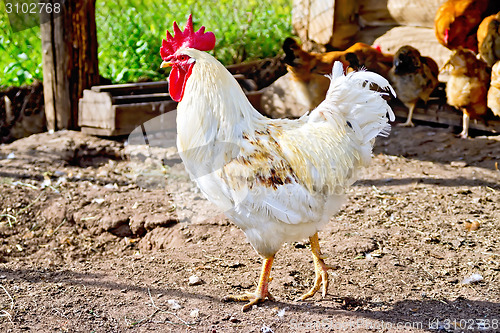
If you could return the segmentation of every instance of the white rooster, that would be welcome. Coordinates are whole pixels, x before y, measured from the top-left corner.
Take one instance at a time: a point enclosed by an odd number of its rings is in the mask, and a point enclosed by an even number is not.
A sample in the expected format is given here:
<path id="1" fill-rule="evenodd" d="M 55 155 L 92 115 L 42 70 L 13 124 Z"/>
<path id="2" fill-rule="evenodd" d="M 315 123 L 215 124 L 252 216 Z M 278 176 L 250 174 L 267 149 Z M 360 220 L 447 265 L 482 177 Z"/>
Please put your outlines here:
<path id="1" fill-rule="evenodd" d="M 318 242 L 318 232 L 340 208 L 344 200 L 346 190 L 357 178 L 358 171 L 370 163 L 374 138 L 379 135 L 387 135 L 390 128 L 387 116 L 393 122 L 394 114 L 382 96 L 384 93 L 370 89 L 371 83 L 394 93 L 387 80 L 377 74 L 369 72 L 354 72 L 345 76 L 341 62 L 335 63 L 328 92 L 326 98 L 316 109 L 296 120 L 266 118 L 253 108 L 235 79 L 220 62 L 206 52 L 215 47 L 215 35 L 202 27 L 195 33 L 190 15 L 185 30 L 181 31 L 174 21 L 174 36 L 168 32 L 161 48 L 162 67 L 173 67 L 168 80 L 171 98 L 179 102 L 177 110 L 177 146 L 186 168 L 205 196 L 224 211 L 229 218 L 243 230 L 252 246 L 264 260 L 261 276 L 255 292 L 239 296 L 227 296 L 222 300 L 248 301 L 243 308 L 243 312 L 268 298 L 273 299 L 267 288 L 275 254 L 285 242 L 300 241 L 309 236 L 316 274 L 314 286 L 301 299 L 312 297 L 322 286 L 322 295 L 326 296 L 328 285 L 328 267 L 324 262 Z"/>

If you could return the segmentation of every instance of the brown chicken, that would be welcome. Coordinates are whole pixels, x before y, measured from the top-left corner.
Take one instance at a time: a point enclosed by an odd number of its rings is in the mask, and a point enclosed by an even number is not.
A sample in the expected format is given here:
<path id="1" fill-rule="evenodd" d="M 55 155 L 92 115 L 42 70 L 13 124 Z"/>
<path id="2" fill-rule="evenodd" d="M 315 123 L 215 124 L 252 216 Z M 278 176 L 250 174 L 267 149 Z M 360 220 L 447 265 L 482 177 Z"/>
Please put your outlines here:
<path id="1" fill-rule="evenodd" d="M 392 65 L 393 56 L 384 54 L 377 49 L 366 44 L 360 43 L 356 43 L 344 51 L 333 51 L 324 53 L 308 52 L 304 51 L 296 41 L 292 38 L 288 38 L 284 41 L 283 48 L 285 55 L 285 62 L 293 83 L 291 88 L 295 91 L 294 95 L 299 102 L 306 107 L 308 111 L 317 106 L 325 97 L 330 81 L 325 75 L 330 74 L 335 61 L 340 61 L 344 66 L 345 71 L 349 66 L 353 69 L 365 68 L 386 77 Z"/>
<path id="2" fill-rule="evenodd" d="M 409 110 L 408 117 L 405 123 L 400 126 L 414 126 L 412 119 L 413 112 L 418 101 L 421 100 L 427 103 L 431 94 L 439 83 L 438 79 L 439 69 L 437 64 L 432 58 L 422 56 L 418 50 L 411 46 L 406 45 L 400 48 L 396 53 L 394 57 L 393 66 L 389 72 L 389 79 L 397 94 L 398 99 L 402 101 Z"/>
<path id="3" fill-rule="evenodd" d="M 478 29 L 477 33 L 478 45 L 479 53 L 481 57 L 488 65 L 490 67 L 494 65 L 496 61 L 500 60 L 500 12 L 496 14 L 488 16 L 482 21 Z"/>
<path id="4" fill-rule="evenodd" d="M 288 66 L 289 71 L 293 72 L 298 76 L 306 75 L 309 73 L 324 75 L 331 73 L 334 61 L 341 61 L 345 68 L 350 67 L 354 69 L 358 69 L 363 67 L 370 71 L 373 71 L 385 77 L 392 66 L 393 56 L 388 54 L 384 54 L 378 49 L 363 43 L 356 43 L 343 51 L 334 51 L 323 53 L 307 52 L 302 49 L 295 40 L 291 38 L 287 38 L 284 42 L 283 47 L 285 54 L 285 62 Z"/>
<path id="5" fill-rule="evenodd" d="M 465 49 L 458 49 L 453 52 L 450 58 L 444 67 L 451 66 L 451 75 L 446 87 L 446 92 L 448 104 L 463 111 L 463 129 L 460 135 L 463 138 L 467 138 L 470 118 L 478 118 L 487 113 L 487 95 L 490 76 L 487 71 L 487 66 L 484 61 L 477 59 L 473 51 Z"/>
<path id="6" fill-rule="evenodd" d="M 488 7 L 488 0 L 449 0 L 440 6 L 436 14 L 434 23 L 435 25 L 435 35 L 439 42 L 446 47 L 452 50 L 460 48 L 467 48 L 477 52 L 477 37 L 476 35 L 477 29 L 482 20 L 483 15 Z"/>
<path id="7" fill-rule="evenodd" d="M 487 100 L 487 105 L 492 111 L 496 116 L 500 116 L 500 60 L 493 65 L 492 69 L 490 87 L 488 91 Z"/>

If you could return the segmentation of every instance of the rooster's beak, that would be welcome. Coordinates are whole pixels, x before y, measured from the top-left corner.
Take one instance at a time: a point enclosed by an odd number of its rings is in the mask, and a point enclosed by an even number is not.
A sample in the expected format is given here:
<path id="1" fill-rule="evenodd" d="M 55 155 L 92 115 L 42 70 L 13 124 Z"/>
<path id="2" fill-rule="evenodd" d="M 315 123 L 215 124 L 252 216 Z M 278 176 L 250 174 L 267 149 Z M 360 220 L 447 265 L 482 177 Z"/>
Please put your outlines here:
<path id="1" fill-rule="evenodd" d="M 163 61 L 160 66 L 160 68 L 164 68 L 172 66 L 172 62 Z"/>

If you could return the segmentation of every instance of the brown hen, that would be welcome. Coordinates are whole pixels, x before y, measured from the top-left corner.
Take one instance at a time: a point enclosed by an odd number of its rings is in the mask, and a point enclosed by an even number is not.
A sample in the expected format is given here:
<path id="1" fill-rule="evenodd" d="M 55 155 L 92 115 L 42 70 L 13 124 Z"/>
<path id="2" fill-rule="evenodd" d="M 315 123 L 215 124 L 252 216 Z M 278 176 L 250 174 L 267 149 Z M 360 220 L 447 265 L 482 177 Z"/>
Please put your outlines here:
<path id="1" fill-rule="evenodd" d="M 340 61 L 346 70 L 350 67 L 353 69 L 366 69 L 387 77 L 388 72 L 392 66 L 393 55 L 384 54 L 377 49 L 366 44 L 360 43 L 355 44 L 343 51 L 333 51 L 324 53 L 308 52 L 304 51 L 298 43 L 292 38 L 288 38 L 284 41 L 283 48 L 285 55 L 285 61 L 288 71 L 291 75 L 296 99 L 309 110 L 317 106 L 325 97 L 330 81 L 325 75 L 330 74 L 335 61 Z"/>
<path id="2" fill-rule="evenodd" d="M 343 51 L 334 51 L 322 53 L 310 52 L 305 52 L 295 40 L 291 38 L 287 38 L 284 42 L 283 47 L 285 54 L 285 62 L 289 67 L 297 76 L 306 75 L 310 73 L 325 75 L 331 73 L 334 61 L 341 61 L 345 67 L 351 67 L 354 69 L 364 68 L 377 73 L 385 77 L 392 66 L 393 55 L 385 54 L 378 49 L 367 44 L 361 43 L 356 43 Z"/>
<path id="3" fill-rule="evenodd" d="M 500 60 L 493 65 L 492 69 L 490 87 L 488 91 L 487 100 L 487 105 L 492 111 L 496 116 L 500 116 Z"/>
<path id="4" fill-rule="evenodd" d="M 488 7 L 488 0 L 448 0 L 439 8 L 436 14 L 434 23 L 435 25 L 435 35 L 439 42 L 444 46 L 452 50 L 462 47 L 477 51 L 477 39 L 476 35 L 477 29 L 482 20 L 483 15 Z"/>
<path id="5" fill-rule="evenodd" d="M 477 59 L 473 51 L 465 49 L 458 49 L 453 52 L 445 67 L 451 66 L 451 75 L 446 87 L 446 92 L 448 104 L 463 111 L 463 129 L 460 135 L 463 138 L 467 138 L 470 118 L 479 118 L 487 113 L 487 95 L 490 76 L 487 71 L 487 66 L 484 61 Z"/>
<path id="6" fill-rule="evenodd" d="M 481 57 L 488 65 L 490 67 L 494 65 L 496 61 L 500 60 L 500 12 L 496 14 L 486 17 L 481 23 L 478 29 L 477 33 L 479 53 Z"/>

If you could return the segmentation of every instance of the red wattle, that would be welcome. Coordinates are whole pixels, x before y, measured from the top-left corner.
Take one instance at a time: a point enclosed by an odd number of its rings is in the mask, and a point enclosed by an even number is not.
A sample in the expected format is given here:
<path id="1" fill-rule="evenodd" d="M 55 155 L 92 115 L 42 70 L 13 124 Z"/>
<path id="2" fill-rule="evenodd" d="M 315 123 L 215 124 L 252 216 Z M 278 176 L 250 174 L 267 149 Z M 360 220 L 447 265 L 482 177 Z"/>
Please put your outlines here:
<path id="1" fill-rule="evenodd" d="M 169 76 L 169 92 L 171 97 L 174 101 L 179 102 L 182 100 L 184 93 L 185 87 L 187 80 L 191 74 L 192 70 L 193 64 L 189 64 L 186 69 L 179 65 L 173 65 L 171 72 Z"/>

